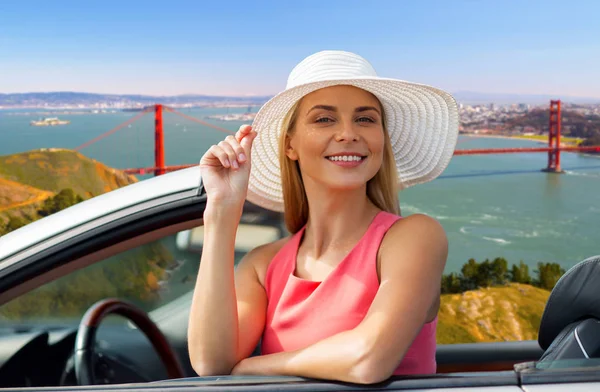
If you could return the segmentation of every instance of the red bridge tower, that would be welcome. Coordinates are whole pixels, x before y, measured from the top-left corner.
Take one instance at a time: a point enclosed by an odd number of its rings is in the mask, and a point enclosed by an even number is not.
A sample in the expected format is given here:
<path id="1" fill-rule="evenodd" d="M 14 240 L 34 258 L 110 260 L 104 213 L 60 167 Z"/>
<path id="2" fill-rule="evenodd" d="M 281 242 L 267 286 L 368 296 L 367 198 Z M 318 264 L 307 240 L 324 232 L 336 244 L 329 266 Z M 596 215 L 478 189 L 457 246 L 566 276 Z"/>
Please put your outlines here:
<path id="1" fill-rule="evenodd" d="M 165 170 L 164 147 L 164 142 L 163 123 L 162 118 L 163 106 L 160 104 L 156 104 L 155 107 L 155 172 L 155 176 L 165 174 L 166 170 Z"/>
<path id="2" fill-rule="evenodd" d="M 551 150 L 548 153 L 548 167 L 543 171 L 557 173 L 562 173 L 560 162 L 560 153 L 559 146 L 560 148 L 561 125 L 561 100 L 551 100 L 550 105 L 549 127 L 548 134 L 549 135 L 548 146 Z"/>

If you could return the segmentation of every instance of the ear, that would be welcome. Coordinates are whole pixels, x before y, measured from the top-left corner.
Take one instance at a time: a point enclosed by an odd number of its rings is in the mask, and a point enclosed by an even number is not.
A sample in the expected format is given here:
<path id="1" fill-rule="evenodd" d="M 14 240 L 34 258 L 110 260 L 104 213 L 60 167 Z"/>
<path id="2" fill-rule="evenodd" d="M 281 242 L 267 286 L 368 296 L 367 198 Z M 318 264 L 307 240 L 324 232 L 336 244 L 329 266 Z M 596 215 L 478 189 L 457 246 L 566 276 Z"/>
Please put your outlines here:
<path id="1" fill-rule="evenodd" d="M 294 161 L 298 160 L 298 155 L 297 151 L 293 148 L 291 139 L 290 137 L 286 137 L 285 146 L 286 151 L 285 152 L 287 157 Z"/>

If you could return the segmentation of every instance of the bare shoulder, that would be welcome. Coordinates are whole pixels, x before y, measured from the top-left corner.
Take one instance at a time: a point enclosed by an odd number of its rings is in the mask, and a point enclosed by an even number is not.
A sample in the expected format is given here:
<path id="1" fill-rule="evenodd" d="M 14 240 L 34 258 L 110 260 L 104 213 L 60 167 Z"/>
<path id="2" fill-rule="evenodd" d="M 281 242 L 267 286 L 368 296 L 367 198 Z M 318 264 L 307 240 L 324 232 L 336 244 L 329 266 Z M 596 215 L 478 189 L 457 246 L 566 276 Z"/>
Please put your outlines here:
<path id="1" fill-rule="evenodd" d="M 436 244 L 443 245 L 447 243 L 447 238 L 446 233 L 439 221 L 432 217 L 424 214 L 414 214 L 398 220 L 392 225 L 386 234 L 383 241 L 392 244 L 397 243 L 397 241 L 412 241 L 424 242 L 432 245 Z"/>
<path id="2" fill-rule="evenodd" d="M 380 249 L 380 254 L 382 261 L 391 257 L 396 260 L 401 256 L 405 256 L 413 260 L 417 258 L 420 265 L 427 264 L 431 267 L 431 263 L 436 264 L 443 269 L 445 265 L 448 249 L 448 241 L 446 233 L 441 224 L 434 218 L 424 214 L 414 214 L 407 217 L 400 219 L 392 225 L 384 237 Z"/>
<path id="3" fill-rule="evenodd" d="M 282 247 L 292 238 L 290 236 L 265 244 L 258 246 L 247 253 L 240 262 L 238 269 L 253 269 L 260 283 L 264 288 L 266 273 L 270 263 Z"/>
<path id="4" fill-rule="evenodd" d="M 397 286 L 402 287 L 423 300 L 422 307 L 427 309 L 427 322 L 431 321 L 436 317 L 440 304 L 440 294 L 441 280 L 448 254 L 448 241 L 445 231 L 442 226 L 435 218 L 422 214 L 416 214 L 400 219 L 392 225 L 386 234 L 381 244 L 378 260 L 378 272 L 381 282 L 393 283 Z"/>

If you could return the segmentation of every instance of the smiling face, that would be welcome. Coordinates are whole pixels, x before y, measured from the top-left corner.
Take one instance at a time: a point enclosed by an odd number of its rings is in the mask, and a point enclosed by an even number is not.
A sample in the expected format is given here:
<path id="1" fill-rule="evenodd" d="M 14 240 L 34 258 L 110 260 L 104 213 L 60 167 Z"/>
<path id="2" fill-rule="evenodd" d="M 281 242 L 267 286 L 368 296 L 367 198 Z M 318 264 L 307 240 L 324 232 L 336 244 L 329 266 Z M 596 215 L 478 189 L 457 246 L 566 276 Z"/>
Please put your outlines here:
<path id="1" fill-rule="evenodd" d="M 373 94 L 353 86 L 341 85 L 320 89 L 305 96 L 297 107 L 293 130 L 286 144 L 286 153 L 287 157 L 298 162 L 306 186 L 313 183 L 339 190 L 348 190 L 364 187 L 368 181 L 376 175 L 382 165 L 385 139 L 381 104 Z"/>

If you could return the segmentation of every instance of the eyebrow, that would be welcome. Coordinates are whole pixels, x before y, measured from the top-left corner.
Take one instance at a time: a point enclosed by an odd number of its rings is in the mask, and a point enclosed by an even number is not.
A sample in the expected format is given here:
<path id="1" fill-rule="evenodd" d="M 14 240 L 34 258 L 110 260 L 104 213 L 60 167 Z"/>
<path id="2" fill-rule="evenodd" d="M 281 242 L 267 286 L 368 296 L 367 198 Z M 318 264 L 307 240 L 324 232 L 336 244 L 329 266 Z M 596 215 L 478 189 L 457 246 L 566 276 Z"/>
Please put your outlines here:
<path id="1" fill-rule="evenodd" d="M 363 106 L 355 109 L 355 112 L 362 112 L 372 110 L 376 111 L 379 115 L 381 115 L 380 111 L 376 107 L 370 106 Z"/>
<path id="2" fill-rule="evenodd" d="M 335 106 L 325 105 L 315 105 L 307 112 L 307 116 L 312 110 L 319 109 L 321 109 L 329 111 L 336 112 L 338 111 L 336 107 Z M 355 109 L 355 112 L 359 113 L 362 112 L 372 110 L 376 111 L 379 115 L 381 115 L 380 110 L 375 107 L 371 106 L 362 106 Z"/>

